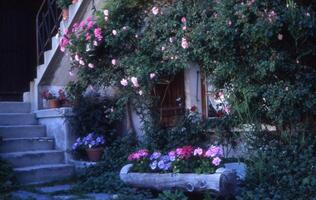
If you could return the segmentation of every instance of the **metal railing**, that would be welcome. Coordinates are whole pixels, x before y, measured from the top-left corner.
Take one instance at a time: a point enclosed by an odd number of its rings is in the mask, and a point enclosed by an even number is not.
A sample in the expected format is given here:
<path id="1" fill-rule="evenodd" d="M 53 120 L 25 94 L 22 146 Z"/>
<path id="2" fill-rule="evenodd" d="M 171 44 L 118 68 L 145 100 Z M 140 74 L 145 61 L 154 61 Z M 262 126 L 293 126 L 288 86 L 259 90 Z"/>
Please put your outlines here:
<path id="1" fill-rule="evenodd" d="M 36 26 L 37 48 L 37 64 L 39 65 L 43 63 L 44 53 L 44 52 L 50 48 L 51 48 L 51 38 L 58 33 L 59 29 L 60 22 L 62 19 L 61 11 L 58 7 L 56 1 L 57 0 L 44 0 L 37 14 L 36 19 Z"/>

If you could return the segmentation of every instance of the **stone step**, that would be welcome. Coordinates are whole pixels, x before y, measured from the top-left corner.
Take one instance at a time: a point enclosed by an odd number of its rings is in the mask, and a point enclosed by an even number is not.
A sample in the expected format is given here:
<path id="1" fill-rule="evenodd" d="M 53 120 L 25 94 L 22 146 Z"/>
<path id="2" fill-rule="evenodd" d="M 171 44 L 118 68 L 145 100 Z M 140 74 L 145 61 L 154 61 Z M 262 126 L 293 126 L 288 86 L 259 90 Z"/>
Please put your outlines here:
<path id="1" fill-rule="evenodd" d="M 13 167 L 25 167 L 38 165 L 57 164 L 63 164 L 65 161 L 64 151 L 53 150 L 43 151 L 28 151 L 22 152 L 8 153 L 4 153 L 0 154 L 0 157 L 6 160 L 11 163 Z"/>
<path id="2" fill-rule="evenodd" d="M 0 153 L 23 152 L 24 151 L 46 150 L 52 150 L 54 147 L 54 141 L 52 138 L 44 137 L 35 137 L 33 138 L 11 138 L 3 139 L 1 142 L 0 149 Z"/>
<path id="3" fill-rule="evenodd" d="M 31 111 L 31 105 L 30 103 L 20 102 L 0 102 L 0 113 L 30 113 Z"/>
<path id="4" fill-rule="evenodd" d="M 46 134 L 46 127 L 41 125 L 20 125 L 16 126 L 0 126 L 0 137 L 7 138 L 21 138 L 40 137 L 44 137 Z"/>
<path id="5" fill-rule="evenodd" d="M 0 113 L 0 125 L 36 125 L 37 123 L 37 121 L 34 114 L 20 113 Z"/>
<path id="6" fill-rule="evenodd" d="M 13 169 L 16 173 L 18 181 L 22 184 L 35 184 L 46 183 L 59 180 L 58 181 L 67 179 L 71 178 L 74 174 L 74 168 L 72 165 L 64 164 L 54 164 L 50 165 L 41 165 L 29 167 L 15 168 Z"/>

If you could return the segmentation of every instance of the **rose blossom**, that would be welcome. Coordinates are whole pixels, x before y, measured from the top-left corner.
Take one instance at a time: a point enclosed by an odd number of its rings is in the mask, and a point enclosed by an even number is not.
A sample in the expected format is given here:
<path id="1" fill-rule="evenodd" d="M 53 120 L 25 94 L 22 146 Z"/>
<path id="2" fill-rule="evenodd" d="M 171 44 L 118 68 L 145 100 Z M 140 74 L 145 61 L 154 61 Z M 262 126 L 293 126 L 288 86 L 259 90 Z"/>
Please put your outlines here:
<path id="1" fill-rule="evenodd" d="M 183 49 L 187 49 L 189 46 L 188 42 L 186 38 L 182 38 L 181 45 Z"/>
<path id="2" fill-rule="evenodd" d="M 79 63 L 81 65 L 85 65 L 85 62 L 82 60 L 80 60 Z"/>
<path id="3" fill-rule="evenodd" d="M 182 23 L 186 23 L 186 21 L 187 21 L 185 17 L 182 17 L 181 20 Z"/>
<path id="4" fill-rule="evenodd" d="M 212 162 L 213 165 L 218 166 L 220 165 L 221 161 L 222 160 L 218 157 L 215 157 Z"/>
<path id="5" fill-rule="evenodd" d="M 123 79 L 120 81 L 121 85 L 126 86 L 128 85 L 128 81 L 125 79 Z"/>
<path id="6" fill-rule="evenodd" d="M 116 65 L 117 63 L 116 59 L 112 59 L 111 61 L 112 65 Z"/>
<path id="7" fill-rule="evenodd" d="M 143 91 L 141 90 L 137 93 L 141 96 L 143 95 Z"/>
<path id="8" fill-rule="evenodd" d="M 131 82 L 133 83 L 134 87 L 139 87 L 138 79 L 135 77 L 131 77 Z"/>
<path id="9" fill-rule="evenodd" d="M 104 16 L 109 16 L 109 10 L 105 9 L 103 12 Z"/>
<path id="10" fill-rule="evenodd" d="M 94 68 L 95 67 L 94 64 L 90 63 L 88 65 L 89 68 Z"/>
<path id="11" fill-rule="evenodd" d="M 116 30 L 112 30 L 112 33 L 114 36 L 117 35 L 117 31 Z"/>
<path id="12" fill-rule="evenodd" d="M 159 12 L 159 8 L 157 7 L 153 7 L 152 9 L 152 13 L 155 15 L 157 15 Z"/>
<path id="13" fill-rule="evenodd" d="M 182 29 L 182 30 L 186 31 L 184 30 L 187 30 L 187 26 L 183 26 Z"/>
<path id="14" fill-rule="evenodd" d="M 75 60 L 79 62 L 80 60 L 80 58 L 78 54 L 75 55 Z"/>
<path id="15" fill-rule="evenodd" d="M 156 74 L 154 73 L 150 73 L 150 79 L 151 79 L 155 78 Z"/>

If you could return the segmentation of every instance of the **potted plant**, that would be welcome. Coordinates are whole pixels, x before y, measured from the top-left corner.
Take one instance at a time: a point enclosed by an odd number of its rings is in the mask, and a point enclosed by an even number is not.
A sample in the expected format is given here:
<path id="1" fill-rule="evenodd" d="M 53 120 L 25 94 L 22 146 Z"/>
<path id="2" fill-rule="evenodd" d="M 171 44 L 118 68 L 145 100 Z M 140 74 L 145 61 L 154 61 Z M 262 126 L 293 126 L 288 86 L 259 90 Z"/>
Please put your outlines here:
<path id="1" fill-rule="evenodd" d="M 63 20 L 67 20 L 69 15 L 69 9 L 68 11 L 69 4 L 70 6 L 72 2 L 69 0 L 57 0 L 57 4 L 60 9 L 62 9 Z"/>
<path id="2" fill-rule="evenodd" d="M 59 101 L 55 95 L 53 93 L 49 91 L 44 91 L 42 94 L 43 99 L 46 100 L 47 103 L 49 108 L 58 108 L 60 106 Z"/>
<path id="3" fill-rule="evenodd" d="M 69 101 L 66 96 L 64 89 L 59 89 L 58 93 L 59 95 L 58 99 L 60 103 L 61 106 L 64 107 L 70 107 L 71 105 Z"/>
<path id="4" fill-rule="evenodd" d="M 104 136 L 97 135 L 97 134 L 93 132 L 94 133 L 90 133 L 86 136 L 82 138 L 81 137 L 77 138 L 76 142 L 73 144 L 72 149 L 74 150 L 85 149 L 86 152 L 89 160 L 95 162 L 100 161 L 104 152 L 104 147 L 105 141 Z"/>

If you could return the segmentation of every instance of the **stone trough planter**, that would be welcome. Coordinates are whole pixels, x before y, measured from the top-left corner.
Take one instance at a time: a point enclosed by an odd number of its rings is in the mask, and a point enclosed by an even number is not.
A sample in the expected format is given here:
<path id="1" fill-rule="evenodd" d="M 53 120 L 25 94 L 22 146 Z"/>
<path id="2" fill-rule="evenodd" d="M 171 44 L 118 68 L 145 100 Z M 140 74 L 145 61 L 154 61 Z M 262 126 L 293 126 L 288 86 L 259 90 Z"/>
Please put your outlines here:
<path id="1" fill-rule="evenodd" d="M 223 168 L 218 168 L 214 174 L 205 174 L 183 173 L 176 173 L 178 174 L 170 173 L 161 174 L 157 173 L 137 173 L 129 172 L 133 165 L 131 164 L 126 165 L 121 169 L 120 174 L 120 179 L 128 185 L 136 187 L 152 189 L 158 190 L 179 189 L 185 190 L 189 192 L 197 191 L 203 191 L 208 190 L 218 195 L 225 196 L 230 196 L 235 195 L 237 189 L 237 185 L 238 181 L 244 179 L 245 175 L 246 166 L 242 163 L 229 163 Z"/>

